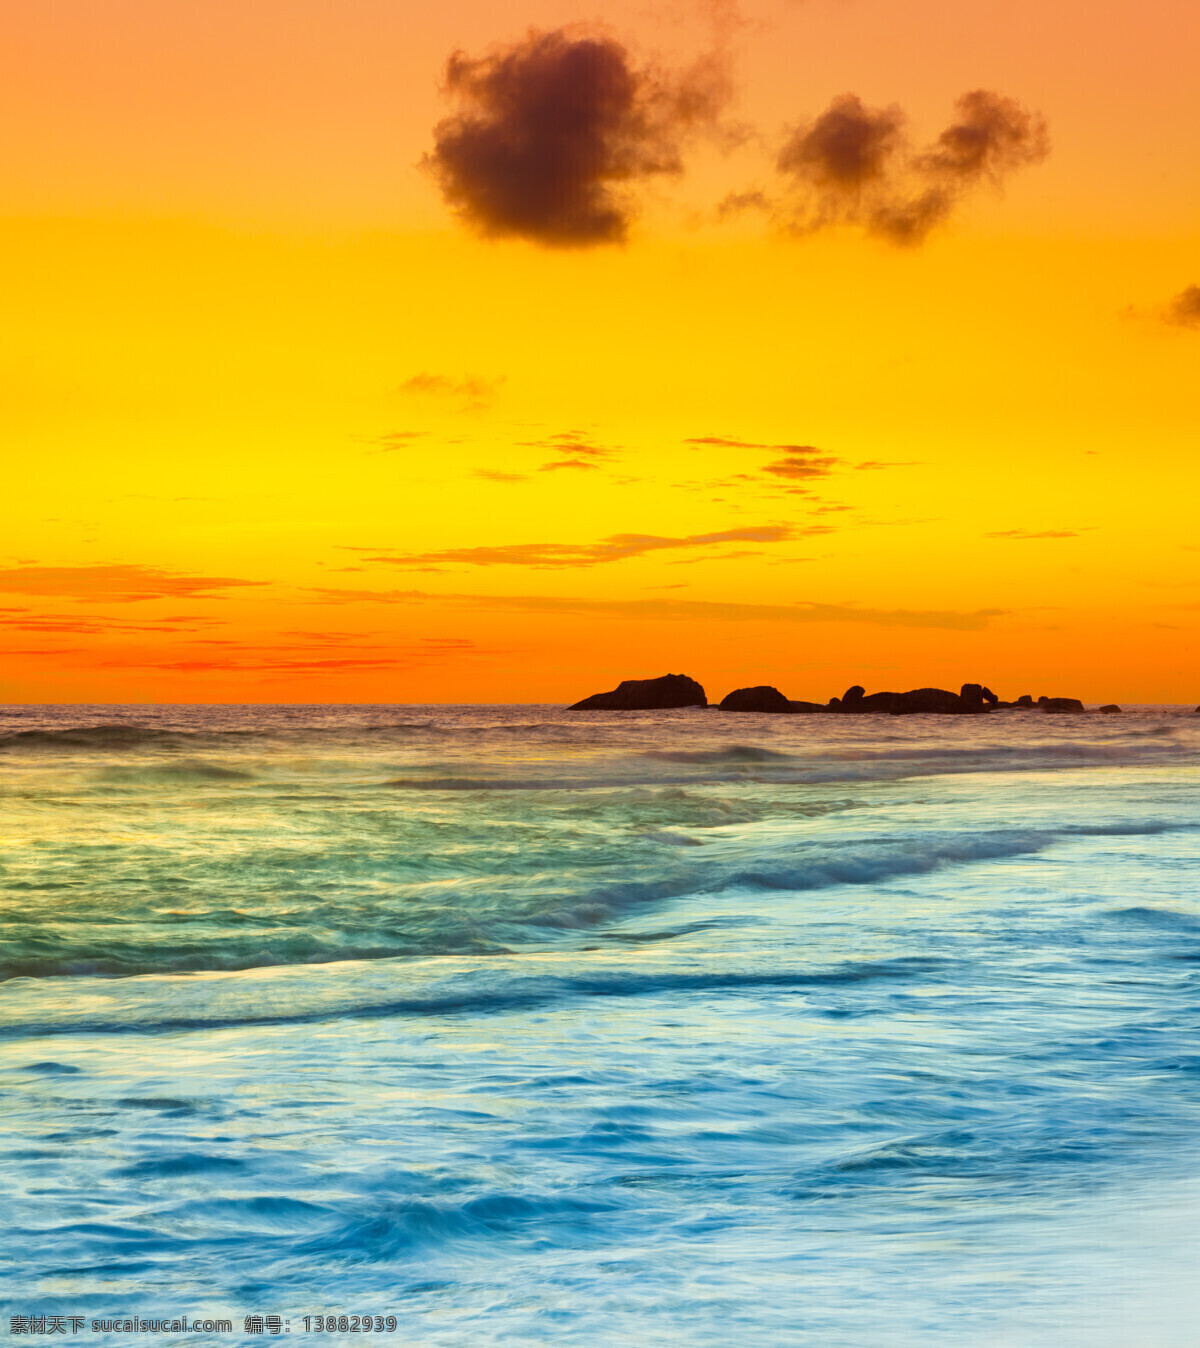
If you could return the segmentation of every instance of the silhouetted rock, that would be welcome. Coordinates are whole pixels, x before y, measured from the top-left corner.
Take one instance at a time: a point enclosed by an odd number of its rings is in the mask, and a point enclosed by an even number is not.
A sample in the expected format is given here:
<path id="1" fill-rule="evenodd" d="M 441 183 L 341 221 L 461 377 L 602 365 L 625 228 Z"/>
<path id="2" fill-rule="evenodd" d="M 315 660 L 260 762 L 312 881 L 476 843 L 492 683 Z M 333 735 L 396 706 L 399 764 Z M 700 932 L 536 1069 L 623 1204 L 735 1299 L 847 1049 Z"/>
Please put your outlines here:
<path id="1" fill-rule="evenodd" d="M 993 707 L 999 705 L 999 698 L 991 689 L 979 684 L 969 683 L 962 685 L 959 695 L 962 701 L 973 709 L 982 710 L 985 704 Z"/>
<path id="2" fill-rule="evenodd" d="M 1014 705 L 1020 708 L 1027 708 L 1032 709 L 1035 704 L 1032 695 L 1026 694 L 1019 696 Z"/>
<path id="3" fill-rule="evenodd" d="M 910 691 L 900 695 L 898 705 L 893 709 L 895 714 L 982 714 L 985 710 L 982 700 L 975 704 L 964 701 L 959 695 L 947 690 L 932 688 L 924 688 Z"/>
<path id="4" fill-rule="evenodd" d="M 804 701 L 789 701 L 789 709 L 794 713 L 806 714 L 817 713 L 826 713 L 829 709 L 828 705 L 815 703 Z"/>
<path id="5" fill-rule="evenodd" d="M 1110 714 L 1121 713 L 1122 709 L 1118 704 L 1107 704 L 1099 707 L 1099 712 L 1103 714 Z"/>
<path id="6" fill-rule="evenodd" d="M 853 710 L 878 714 L 886 714 L 895 711 L 897 704 L 905 695 L 889 691 L 885 691 L 865 696 L 859 699 Z"/>
<path id="7" fill-rule="evenodd" d="M 842 714 L 960 714 L 983 713 L 989 710 L 982 697 L 982 687 L 973 685 L 980 692 L 972 702 L 948 690 L 925 688 L 899 693 L 889 691 L 865 695 L 860 686 L 851 687 L 842 698 L 831 699 L 828 710 Z"/>
<path id="8" fill-rule="evenodd" d="M 670 674 L 653 679 L 622 681 L 615 690 L 590 696 L 571 706 L 569 710 L 656 710 L 708 705 L 704 689 L 689 676 Z"/>
<path id="9" fill-rule="evenodd" d="M 1081 713 L 1085 710 L 1082 702 L 1076 699 L 1068 698 L 1052 698 L 1043 695 L 1039 697 L 1037 705 L 1045 712 L 1060 713 Z"/>
<path id="10" fill-rule="evenodd" d="M 787 714 L 792 711 L 792 706 L 786 697 L 772 686 L 757 686 L 738 689 L 727 695 L 718 706 L 721 711 Z"/>
<path id="11" fill-rule="evenodd" d="M 892 701 L 901 695 L 890 692 L 875 693 L 867 696 L 862 685 L 853 685 L 839 698 L 832 698 L 828 708 L 846 714 L 873 713 L 886 713 L 892 709 Z"/>

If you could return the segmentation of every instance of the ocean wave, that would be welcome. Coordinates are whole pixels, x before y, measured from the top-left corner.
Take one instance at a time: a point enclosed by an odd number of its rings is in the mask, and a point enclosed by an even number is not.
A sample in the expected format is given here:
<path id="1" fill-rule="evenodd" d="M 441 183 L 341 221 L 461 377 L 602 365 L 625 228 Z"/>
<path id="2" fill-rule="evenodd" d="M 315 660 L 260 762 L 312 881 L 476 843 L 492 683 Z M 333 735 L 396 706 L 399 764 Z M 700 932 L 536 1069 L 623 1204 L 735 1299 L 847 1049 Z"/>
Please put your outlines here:
<path id="1" fill-rule="evenodd" d="M 79 751 L 102 754 L 174 751 L 194 751 L 199 747 L 219 750 L 265 738 L 261 729 L 240 727 L 189 729 L 141 724 L 105 723 L 101 724 L 56 728 L 36 728 L 0 734 L 0 751 L 31 753 L 58 751 Z"/>
<path id="2" fill-rule="evenodd" d="M 255 971 L 222 975 L 232 983 L 179 986 L 171 997 L 163 999 L 161 977 L 131 980 L 106 993 L 94 1013 L 81 1003 L 60 1018 L 48 1013 L 42 998 L 23 999 L 16 984 L 0 1025 L 0 1039 L 33 1038 L 58 1034 L 169 1032 L 202 1028 L 323 1022 L 332 1019 L 502 1014 L 593 998 L 632 998 L 691 993 L 747 993 L 768 988 L 796 991 L 847 988 L 870 982 L 928 979 L 951 962 L 935 955 L 844 961 L 829 966 L 728 968 L 723 961 L 710 968 L 680 969 L 666 963 L 650 970 L 615 962 L 609 969 L 584 956 L 551 973 L 538 972 L 539 956 L 457 962 L 443 974 L 438 961 L 421 961 L 420 969 L 401 962 L 387 968 L 325 970 L 323 982 L 254 983 Z M 118 1106 L 193 1112 L 196 1102 L 157 1098 L 113 1101 Z M 406 995 L 397 995 L 395 982 L 416 983 Z M 339 981 L 348 972 L 352 984 L 344 989 Z M 292 980 L 298 970 L 278 970 Z"/>
<path id="3" fill-rule="evenodd" d="M 802 837 L 763 826 L 732 826 L 699 840 L 675 829 L 665 838 L 640 836 L 640 846 L 654 849 L 653 874 L 645 875 L 646 865 L 608 867 L 609 877 L 597 877 L 592 868 L 538 875 L 460 875 L 396 885 L 374 896 L 322 897 L 317 889 L 298 895 L 276 913 L 203 905 L 173 908 L 115 922 L 100 913 L 24 934 L 14 923 L 0 953 L 0 978 L 107 977 L 235 971 L 276 966 L 468 954 L 504 954 L 515 948 L 565 942 L 658 904 L 696 895 L 745 891 L 802 893 L 843 885 L 865 886 L 928 874 L 943 868 L 1031 855 L 1071 839 L 1150 836 L 1199 826 L 1152 820 L 1038 829 L 923 833 L 894 836 Z"/>
<path id="4" fill-rule="evenodd" d="M 794 754 L 757 746 L 736 744 L 716 749 L 694 750 L 668 750 L 658 749 L 646 751 L 643 756 L 653 760 L 677 763 L 717 764 L 768 763 L 793 759 Z"/>
<path id="5" fill-rule="evenodd" d="M 380 785 L 396 790 L 464 792 L 581 792 L 669 786 L 813 786 L 897 781 L 924 777 L 1058 771 L 1103 767 L 1135 767 L 1194 762 L 1197 752 L 1188 742 L 1157 738 L 1146 742 L 1063 742 L 942 746 L 915 743 L 885 749 L 836 744 L 788 752 L 749 745 L 697 750 L 650 749 L 631 757 L 598 756 L 572 763 L 568 772 L 561 761 L 549 766 L 536 761 L 472 763 L 468 771 L 447 763 L 420 764 L 416 770 L 385 779 Z"/>
<path id="6" fill-rule="evenodd" d="M 105 783 L 136 786 L 143 785 L 208 782 L 229 783 L 254 780 L 255 774 L 247 770 L 199 760 L 189 759 L 125 767 L 107 767 L 98 774 L 97 780 Z"/>
<path id="7" fill-rule="evenodd" d="M 18 731 L 0 737 L 0 749 L 58 749 L 125 750 L 193 742 L 198 736 L 195 732 L 121 723 L 108 723 L 95 725 L 50 729 L 40 728 Z"/>
<path id="8" fill-rule="evenodd" d="M 1139 905 L 1124 908 L 1110 910 L 1104 915 L 1111 920 L 1139 927 L 1156 928 L 1172 932 L 1200 932 L 1200 917 L 1172 910 Z"/>
<path id="9" fill-rule="evenodd" d="M 351 1216 L 300 1244 L 296 1252 L 328 1261 L 380 1262 L 415 1256 L 453 1242 L 491 1244 L 498 1238 L 522 1236 L 530 1226 L 540 1245 L 554 1235 L 556 1243 L 571 1242 L 561 1227 L 585 1228 L 594 1215 L 617 1210 L 614 1203 L 575 1197 L 495 1191 L 460 1202 L 408 1199 L 390 1202 L 376 1198 L 373 1213 Z"/>

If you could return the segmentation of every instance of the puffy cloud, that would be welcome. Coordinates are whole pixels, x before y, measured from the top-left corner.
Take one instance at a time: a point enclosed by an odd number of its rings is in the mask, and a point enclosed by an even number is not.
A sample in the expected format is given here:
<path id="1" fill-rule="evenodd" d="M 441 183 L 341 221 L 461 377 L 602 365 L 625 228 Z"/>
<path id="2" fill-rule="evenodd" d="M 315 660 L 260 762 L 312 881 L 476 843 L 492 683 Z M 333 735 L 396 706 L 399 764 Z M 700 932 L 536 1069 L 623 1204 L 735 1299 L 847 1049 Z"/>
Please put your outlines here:
<path id="1" fill-rule="evenodd" d="M 1167 322 L 1179 326 L 1200 329 L 1200 285 L 1190 285 L 1172 299 L 1166 309 L 1164 316 Z"/>
<path id="2" fill-rule="evenodd" d="M 904 147 L 904 115 L 898 107 L 876 110 L 868 109 L 855 94 L 846 94 L 834 100 L 826 111 L 811 123 L 795 129 L 777 158 L 778 170 L 837 193 L 860 192 L 867 185 L 885 180 L 891 172 L 893 159 Z"/>
<path id="3" fill-rule="evenodd" d="M 682 143 L 690 133 L 714 123 L 731 90 L 727 62 L 718 55 L 705 56 L 687 71 L 669 73 L 636 64 L 627 48 L 611 37 L 562 30 L 530 32 L 525 39 L 479 59 L 455 51 L 445 67 L 445 90 L 461 109 L 434 128 L 434 149 L 423 162 L 436 178 L 445 200 L 470 225 L 487 237 L 519 237 L 549 246 L 572 247 L 618 243 L 625 239 L 634 208 L 629 188 L 643 180 L 682 172 Z"/>
<path id="4" fill-rule="evenodd" d="M 1048 155 L 1050 147 L 1048 133 L 1044 119 L 1024 108 L 1015 100 L 987 90 L 976 90 L 963 94 L 955 103 L 957 120 L 944 130 L 933 147 L 918 158 L 915 165 L 920 171 L 947 181 L 973 182 L 983 178 L 998 180 L 1008 172 L 1040 162 Z"/>
<path id="5" fill-rule="evenodd" d="M 1045 121 L 1015 101 L 992 91 L 976 90 L 963 94 L 955 104 L 955 119 L 926 150 L 914 152 L 905 131 L 906 116 L 897 106 L 873 110 L 854 94 L 841 95 L 816 120 L 794 127 L 778 156 L 775 167 L 791 182 L 792 198 L 788 212 L 791 225 L 809 231 L 836 224 L 853 224 L 897 244 L 919 244 L 934 227 L 949 218 L 965 194 L 984 181 L 999 184 L 1007 173 L 1042 161 L 1050 151 Z"/>

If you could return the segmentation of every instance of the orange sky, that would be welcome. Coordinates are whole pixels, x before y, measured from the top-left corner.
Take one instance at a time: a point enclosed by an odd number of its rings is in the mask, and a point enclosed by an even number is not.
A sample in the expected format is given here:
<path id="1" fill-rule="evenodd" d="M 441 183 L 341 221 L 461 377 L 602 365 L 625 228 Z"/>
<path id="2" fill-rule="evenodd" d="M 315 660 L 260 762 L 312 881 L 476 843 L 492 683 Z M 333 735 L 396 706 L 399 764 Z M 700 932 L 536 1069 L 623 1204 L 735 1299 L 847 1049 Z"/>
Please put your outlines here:
<path id="1" fill-rule="evenodd" d="M 1200 322 L 1200 209 L 1195 168 L 1197 9 L 1182 3 L 933 3 L 929 0 L 804 0 L 664 8 L 448 0 L 433 12 L 378 0 L 12 1 L 0 71 L 0 245 L 5 321 L 0 327 L 0 422 L 8 488 L 0 497 L 0 701 L 557 701 L 666 671 L 692 673 L 715 699 L 739 684 L 771 682 L 796 698 L 982 679 L 1000 691 L 1136 701 L 1200 701 L 1200 537 L 1194 527 Z M 453 106 L 438 89 L 446 62 L 579 23 L 624 44 L 633 70 L 652 65 L 668 84 L 706 54 L 733 84 L 717 126 L 680 142 L 683 170 L 628 181 L 626 242 L 548 248 L 536 237 L 486 238 L 453 213 L 420 163 Z M 907 114 L 917 176 L 964 91 L 995 90 L 1045 118 L 1052 148 L 1044 161 L 971 184 L 916 247 L 878 238 L 857 195 L 820 229 L 809 198 L 776 167 L 780 148 L 845 93 Z M 771 206 L 720 213 L 720 201 L 758 192 Z"/>

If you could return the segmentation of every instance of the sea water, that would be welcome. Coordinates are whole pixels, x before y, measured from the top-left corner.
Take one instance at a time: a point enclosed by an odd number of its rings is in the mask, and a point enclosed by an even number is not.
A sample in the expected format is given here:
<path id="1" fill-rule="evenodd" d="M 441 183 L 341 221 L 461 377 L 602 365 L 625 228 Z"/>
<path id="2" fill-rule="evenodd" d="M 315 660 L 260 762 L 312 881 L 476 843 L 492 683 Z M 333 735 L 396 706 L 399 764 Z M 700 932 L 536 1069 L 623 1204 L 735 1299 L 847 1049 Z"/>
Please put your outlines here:
<path id="1" fill-rule="evenodd" d="M 979 717 L 572 713 L 556 707 L 84 707 L 0 709 L 3 1160 L 3 1313 L 86 1317 L 74 1338 L 129 1343 L 90 1324 L 116 1318 L 229 1318 L 229 1334 L 155 1334 L 156 1343 L 262 1342 L 246 1315 L 279 1315 L 284 1332 L 350 1343 L 371 1336 L 409 1345 L 803 1345 L 807 1348 L 1180 1348 L 1197 1343 L 1194 1271 L 1200 1209 L 1200 719 L 1187 708 L 1137 708 L 1116 716 L 1003 712 Z"/>

